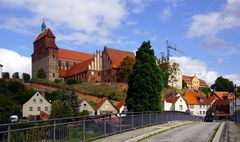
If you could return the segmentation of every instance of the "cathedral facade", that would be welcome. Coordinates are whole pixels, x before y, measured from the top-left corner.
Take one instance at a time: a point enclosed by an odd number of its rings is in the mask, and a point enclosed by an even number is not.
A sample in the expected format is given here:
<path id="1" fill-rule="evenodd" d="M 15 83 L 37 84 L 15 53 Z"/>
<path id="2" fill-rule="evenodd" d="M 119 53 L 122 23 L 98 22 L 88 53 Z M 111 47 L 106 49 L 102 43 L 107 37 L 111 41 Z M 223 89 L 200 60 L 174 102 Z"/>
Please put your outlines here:
<path id="1" fill-rule="evenodd" d="M 123 58 L 127 57 L 127 56 L 135 59 L 135 56 L 133 52 L 124 51 L 106 47 L 104 49 L 101 53 L 98 49 L 95 54 L 93 54 L 63 49 L 58 47 L 55 41 L 55 36 L 49 28 L 47 29 L 45 24 L 43 22 L 42 26 L 42 30 L 33 43 L 34 44 L 34 48 L 32 56 L 32 77 L 36 78 L 39 70 L 43 69 L 46 74 L 46 79 L 52 81 L 56 79 L 64 79 L 73 78 L 77 80 L 83 81 L 94 82 L 119 82 L 118 76 L 119 66 Z"/>

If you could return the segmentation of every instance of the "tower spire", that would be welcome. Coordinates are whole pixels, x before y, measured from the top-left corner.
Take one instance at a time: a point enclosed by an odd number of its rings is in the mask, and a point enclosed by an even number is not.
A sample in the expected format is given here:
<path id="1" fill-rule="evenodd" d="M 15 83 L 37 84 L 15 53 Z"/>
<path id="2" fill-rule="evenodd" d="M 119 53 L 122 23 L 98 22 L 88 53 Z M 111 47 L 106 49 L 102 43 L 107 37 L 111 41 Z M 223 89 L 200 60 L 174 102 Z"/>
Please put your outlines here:
<path id="1" fill-rule="evenodd" d="M 46 29 L 46 26 L 43 18 L 43 22 L 41 26 L 41 30 L 42 34 Z"/>

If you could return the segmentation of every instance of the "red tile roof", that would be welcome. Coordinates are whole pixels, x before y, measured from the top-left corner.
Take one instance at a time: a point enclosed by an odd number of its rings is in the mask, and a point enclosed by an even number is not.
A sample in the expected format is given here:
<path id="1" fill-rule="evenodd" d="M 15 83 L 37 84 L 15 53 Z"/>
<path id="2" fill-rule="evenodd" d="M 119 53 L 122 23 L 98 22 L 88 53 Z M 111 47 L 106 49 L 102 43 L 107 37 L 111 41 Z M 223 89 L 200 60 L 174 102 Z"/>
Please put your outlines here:
<path id="1" fill-rule="evenodd" d="M 59 70 L 59 77 L 64 77 L 62 78 L 66 77 L 68 71 L 66 70 Z"/>
<path id="2" fill-rule="evenodd" d="M 188 76 L 184 75 L 183 74 L 182 79 L 186 81 L 190 81 L 191 82 L 194 77 L 195 76 Z"/>
<path id="3" fill-rule="evenodd" d="M 65 77 L 69 77 L 80 73 L 84 72 L 88 70 L 88 65 L 91 63 L 92 59 L 88 59 L 90 60 L 84 61 L 84 62 L 73 65 L 70 69 L 65 75 Z"/>
<path id="4" fill-rule="evenodd" d="M 88 53 L 80 52 L 69 50 L 59 48 L 58 51 L 58 58 L 60 59 L 64 59 L 69 60 L 78 61 L 82 62 L 87 60 L 93 57 L 93 55 Z"/>
<path id="5" fill-rule="evenodd" d="M 207 99 L 199 94 L 195 92 L 189 91 L 185 91 L 187 92 L 184 92 L 183 96 L 184 100 L 188 103 L 186 104 L 193 105 L 198 105 L 205 104 L 203 105 L 208 105 L 214 100 Z"/>
<path id="6" fill-rule="evenodd" d="M 35 40 L 34 43 L 43 38 L 43 37 L 47 37 L 46 36 L 55 38 L 55 37 L 51 30 L 49 28 L 47 29 L 42 33 L 39 34 Z"/>
<path id="7" fill-rule="evenodd" d="M 224 96 L 227 96 L 231 93 L 227 92 L 220 91 L 216 91 L 213 93 L 217 95 L 215 96 L 217 96 L 222 99 L 223 99 Z"/>
<path id="8" fill-rule="evenodd" d="M 169 103 L 176 103 L 176 102 L 180 97 L 181 96 L 177 96 L 175 97 L 171 97 L 165 98 L 165 101 Z"/>
<path id="9" fill-rule="evenodd" d="M 112 67 L 114 68 L 118 68 L 118 67 L 123 59 L 128 56 L 129 57 L 133 58 L 134 60 L 135 58 L 135 56 L 133 52 L 126 51 L 114 49 L 105 47 L 104 50 L 105 52 L 106 50 L 107 54 L 110 58 L 112 62 Z"/>
<path id="10" fill-rule="evenodd" d="M 95 110 L 97 111 L 103 104 L 106 100 L 109 100 L 106 98 L 104 98 L 98 102 L 96 107 Z"/>
<path id="11" fill-rule="evenodd" d="M 118 110 L 123 106 L 125 105 L 125 99 L 121 99 L 116 106 L 117 111 Z"/>
<path id="12" fill-rule="evenodd" d="M 208 85 L 204 80 L 200 79 L 199 78 L 200 83 L 200 87 L 208 87 Z"/>

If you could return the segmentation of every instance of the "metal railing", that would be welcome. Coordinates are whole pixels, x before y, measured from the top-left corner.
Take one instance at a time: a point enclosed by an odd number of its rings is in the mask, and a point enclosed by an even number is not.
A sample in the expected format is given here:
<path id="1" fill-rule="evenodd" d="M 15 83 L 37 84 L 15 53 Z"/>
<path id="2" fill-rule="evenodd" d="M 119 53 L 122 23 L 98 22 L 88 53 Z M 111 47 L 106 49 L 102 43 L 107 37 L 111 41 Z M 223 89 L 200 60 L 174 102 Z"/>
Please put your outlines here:
<path id="1" fill-rule="evenodd" d="M 32 142 L 39 141 L 50 142 L 55 141 L 68 142 L 93 140 L 102 137 L 104 137 L 118 133 L 135 129 L 172 121 L 184 121 L 188 120 L 195 121 L 199 121 L 200 119 L 188 113 L 172 111 L 166 112 L 136 112 L 121 114 L 109 114 L 96 116 L 80 117 L 82 116 L 76 117 L 64 118 L 45 120 L 47 121 L 39 121 L 19 123 L 14 123 L 4 124 L 0 125 L 0 142 Z"/>

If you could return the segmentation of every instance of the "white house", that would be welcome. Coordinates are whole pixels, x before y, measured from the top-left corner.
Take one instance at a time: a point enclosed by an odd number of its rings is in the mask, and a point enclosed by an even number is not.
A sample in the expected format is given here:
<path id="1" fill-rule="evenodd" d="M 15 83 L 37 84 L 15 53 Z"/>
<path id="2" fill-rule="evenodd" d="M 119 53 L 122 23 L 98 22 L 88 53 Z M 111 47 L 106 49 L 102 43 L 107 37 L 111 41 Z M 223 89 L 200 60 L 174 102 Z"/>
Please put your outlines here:
<path id="1" fill-rule="evenodd" d="M 111 102 L 106 98 L 102 99 L 97 105 L 96 110 L 95 108 L 96 114 L 97 115 L 105 114 L 112 113 L 117 113 L 118 111 L 117 110 Z"/>
<path id="2" fill-rule="evenodd" d="M 177 96 L 164 98 L 162 99 L 163 103 L 163 107 L 164 111 L 178 111 L 187 112 L 189 110 L 188 107 L 187 103 L 186 102 L 180 94 L 175 95 Z"/>
<path id="3" fill-rule="evenodd" d="M 94 116 L 95 115 L 95 111 L 93 107 L 87 102 L 89 101 L 86 101 L 85 99 L 81 101 L 80 104 L 79 108 L 79 112 L 81 112 L 85 110 L 87 110 L 88 111 L 90 116 Z"/>
<path id="4" fill-rule="evenodd" d="M 23 105 L 23 117 L 36 116 L 40 115 L 40 112 L 43 112 L 49 115 L 50 115 L 51 111 L 51 107 L 52 105 L 38 92 L 37 92 L 24 104 Z"/>
<path id="5" fill-rule="evenodd" d="M 179 67 L 178 66 L 180 65 L 176 64 L 178 63 L 172 62 L 169 64 L 172 66 L 176 66 L 177 67 L 177 71 L 171 75 L 169 77 L 168 81 L 168 85 L 179 89 L 182 89 L 182 73 Z"/>
<path id="6" fill-rule="evenodd" d="M 0 80 L 2 77 L 2 69 L 3 65 L 0 64 Z"/>
<path id="7" fill-rule="evenodd" d="M 230 114 L 234 114 L 235 110 L 238 110 L 240 110 L 240 98 L 237 98 L 236 101 L 236 106 L 235 105 L 235 100 L 233 100 L 231 101 L 229 107 L 230 107 L 229 111 L 230 109 Z M 236 109 L 234 108 L 236 107 L 237 108 Z"/>
<path id="8" fill-rule="evenodd" d="M 196 116 L 202 117 L 206 116 L 206 113 L 209 107 L 213 104 L 214 100 L 215 99 L 208 99 L 204 97 L 203 97 L 197 93 L 196 92 L 186 91 L 183 95 L 183 97 L 186 101 L 187 102 L 190 113 Z"/>

